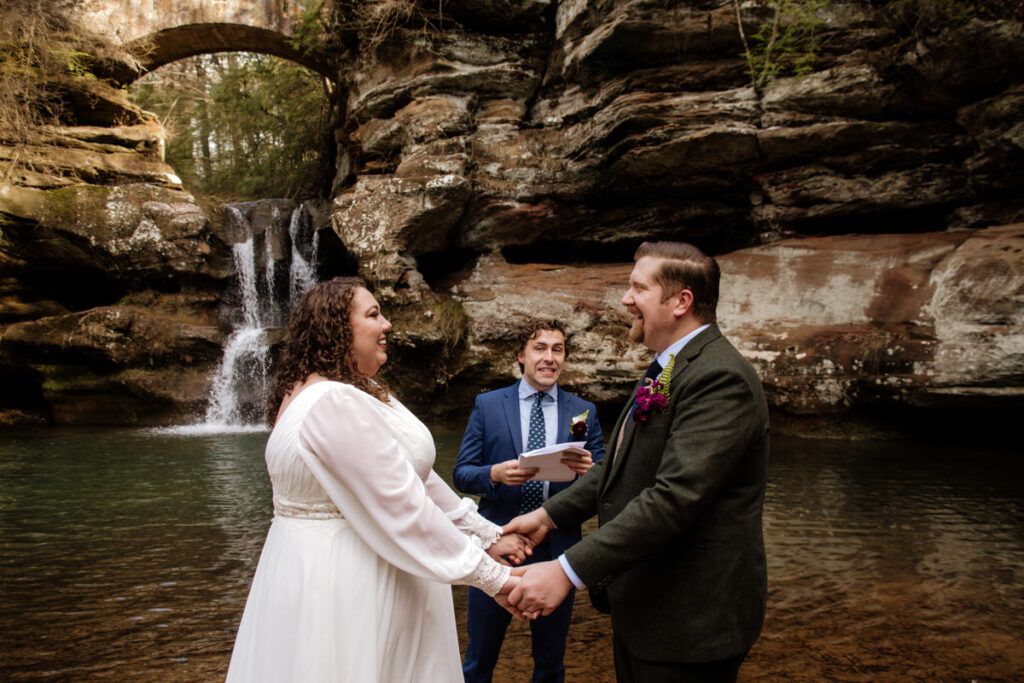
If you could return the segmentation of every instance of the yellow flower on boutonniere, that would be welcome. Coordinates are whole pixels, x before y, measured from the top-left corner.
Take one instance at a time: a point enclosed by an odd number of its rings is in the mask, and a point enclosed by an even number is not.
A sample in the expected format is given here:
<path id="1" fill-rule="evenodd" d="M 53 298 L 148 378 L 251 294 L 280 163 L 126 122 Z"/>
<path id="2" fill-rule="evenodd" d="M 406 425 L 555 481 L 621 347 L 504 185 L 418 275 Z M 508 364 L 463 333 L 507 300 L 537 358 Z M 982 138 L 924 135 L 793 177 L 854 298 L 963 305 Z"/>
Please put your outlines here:
<path id="1" fill-rule="evenodd" d="M 589 409 L 582 413 L 572 418 L 570 422 L 570 435 L 575 440 L 582 440 L 586 438 L 588 433 L 587 419 L 589 415 Z"/>

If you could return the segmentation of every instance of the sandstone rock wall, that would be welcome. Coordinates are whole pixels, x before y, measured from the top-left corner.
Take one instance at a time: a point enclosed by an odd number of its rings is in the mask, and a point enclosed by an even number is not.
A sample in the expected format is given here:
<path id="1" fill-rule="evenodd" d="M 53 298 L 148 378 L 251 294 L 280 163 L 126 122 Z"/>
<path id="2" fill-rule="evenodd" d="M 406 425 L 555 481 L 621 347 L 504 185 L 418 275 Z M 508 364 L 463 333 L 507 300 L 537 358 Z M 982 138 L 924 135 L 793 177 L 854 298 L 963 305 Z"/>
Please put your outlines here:
<path id="1" fill-rule="evenodd" d="M 819 17 L 820 50 L 809 73 L 752 83 L 742 46 L 773 15 L 766 3 L 723 0 L 451 0 L 397 16 L 395 0 L 366 0 L 334 6 L 346 59 L 338 68 L 344 110 L 329 215 L 339 242 L 321 276 L 357 271 L 372 282 L 397 326 L 388 377 L 408 404 L 462 420 L 475 392 L 505 383 L 515 371 L 510 346 L 517 324 L 536 314 L 563 317 L 574 336 L 566 384 L 601 403 L 603 419 L 610 419 L 648 355 L 628 342 L 620 298 L 636 245 L 647 239 L 690 240 L 719 257 L 724 271 L 721 324 L 762 375 L 782 426 L 793 416 L 830 416 L 834 422 L 893 407 L 1019 408 L 1024 387 L 1022 323 L 1024 187 L 1024 26 L 1011 11 L 938 24 L 897 22 L 880 3 L 833 1 Z M 218 345 L 229 329 L 230 243 L 237 240 L 217 207 L 200 206 L 162 161 L 160 128 L 116 91 L 100 86 L 75 104 L 79 119 L 33 147 L 0 144 L 0 326 L 0 373 L 6 380 L 1 409 L 77 422 L 116 419 L 124 405 L 146 405 L 130 419 L 164 423 L 200 409 Z M 281 226 L 271 221 L 260 239 L 281 241 Z M 366 32 L 367 17 L 380 16 L 379 31 Z"/>
<path id="2" fill-rule="evenodd" d="M 865 407 L 980 408 L 1007 411 L 1020 403 L 1024 373 L 1024 271 L 1024 223 L 983 229 L 904 235 L 859 235 L 788 239 L 719 256 L 723 276 L 718 325 L 758 370 L 781 423 L 794 428 L 830 434 L 830 425 Z M 463 361 L 477 381 L 496 386 L 514 373 L 515 362 L 509 349 L 516 326 L 536 314 L 561 318 L 573 333 L 565 384 L 602 404 L 602 418 L 614 418 L 617 405 L 650 361 L 650 354 L 625 339 L 629 321 L 619 303 L 631 264 L 566 265 L 509 264 L 498 256 L 487 256 L 452 291 L 467 316 L 469 340 Z"/>
<path id="3" fill-rule="evenodd" d="M 174 422 L 200 411 L 225 336 L 217 315 L 222 282 L 230 274 L 227 248 L 207 214 L 163 160 L 163 131 L 154 118 L 130 104 L 123 93 L 98 81 L 69 96 L 74 105 L 67 125 L 40 130 L 31 141 L 0 139 L 0 364 L 0 423 L 36 422 L 125 424 Z"/>
<path id="4" fill-rule="evenodd" d="M 465 0 L 447 12 L 459 32 L 403 28 L 342 72 L 349 91 L 332 221 L 343 242 L 392 306 L 407 306 L 404 348 L 438 348 L 437 299 L 454 298 L 463 344 L 426 378 L 406 361 L 390 368 L 399 386 L 415 387 L 412 398 L 431 394 L 429 384 L 444 385 L 454 409 L 473 391 L 506 382 L 514 367 L 508 347 L 517 324 L 535 312 L 563 317 L 577 335 L 567 382 L 590 397 L 612 404 L 626 393 L 646 354 L 625 342 L 626 324 L 618 303 L 633 249 L 644 239 L 685 239 L 721 256 L 725 275 L 722 322 L 764 377 L 775 407 L 790 414 L 842 414 L 884 405 L 1001 405 L 1021 399 L 1020 285 L 1023 262 L 1016 240 L 1021 226 L 975 231 L 1024 219 L 1024 156 L 1019 121 L 1024 53 L 1021 22 L 982 17 L 912 32 L 868 3 L 833 2 L 822 17 L 823 48 L 812 73 L 753 85 L 744 63 L 740 23 L 749 37 L 771 14 L 761 3 L 702 2 L 591 1 L 486 3 Z"/>

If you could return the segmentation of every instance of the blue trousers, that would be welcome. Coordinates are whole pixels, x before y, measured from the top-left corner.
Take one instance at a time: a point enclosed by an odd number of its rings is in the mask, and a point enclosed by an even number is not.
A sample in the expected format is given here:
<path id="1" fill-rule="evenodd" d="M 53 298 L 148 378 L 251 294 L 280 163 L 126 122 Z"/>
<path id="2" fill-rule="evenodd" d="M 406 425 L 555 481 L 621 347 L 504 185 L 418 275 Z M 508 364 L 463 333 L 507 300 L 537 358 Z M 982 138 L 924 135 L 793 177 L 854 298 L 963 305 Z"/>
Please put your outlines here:
<path id="1" fill-rule="evenodd" d="M 485 593 L 475 588 L 470 588 L 468 602 L 468 642 L 463 666 L 464 680 L 468 683 L 490 683 L 511 616 L 510 614 Z M 553 613 L 530 622 L 533 660 L 534 660 L 533 683 L 563 682 L 565 676 L 564 657 L 574 598 L 574 589 Z M 550 544 L 543 543 L 535 549 L 528 563 L 551 560 Z"/>

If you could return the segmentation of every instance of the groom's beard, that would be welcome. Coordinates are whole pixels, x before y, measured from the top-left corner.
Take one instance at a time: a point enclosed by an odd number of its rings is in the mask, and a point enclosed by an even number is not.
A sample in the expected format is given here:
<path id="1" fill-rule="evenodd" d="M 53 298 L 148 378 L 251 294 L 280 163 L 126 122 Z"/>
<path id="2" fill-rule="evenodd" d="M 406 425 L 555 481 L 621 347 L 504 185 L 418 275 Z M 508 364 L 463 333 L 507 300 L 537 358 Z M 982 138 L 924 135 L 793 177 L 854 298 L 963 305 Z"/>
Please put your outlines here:
<path id="1" fill-rule="evenodd" d="M 633 309 L 629 311 L 637 317 L 634 321 L 629 333 L 630 340 L 639 343 L 643 343 L 645 331 L 644 321 L 638 309 Z"/>

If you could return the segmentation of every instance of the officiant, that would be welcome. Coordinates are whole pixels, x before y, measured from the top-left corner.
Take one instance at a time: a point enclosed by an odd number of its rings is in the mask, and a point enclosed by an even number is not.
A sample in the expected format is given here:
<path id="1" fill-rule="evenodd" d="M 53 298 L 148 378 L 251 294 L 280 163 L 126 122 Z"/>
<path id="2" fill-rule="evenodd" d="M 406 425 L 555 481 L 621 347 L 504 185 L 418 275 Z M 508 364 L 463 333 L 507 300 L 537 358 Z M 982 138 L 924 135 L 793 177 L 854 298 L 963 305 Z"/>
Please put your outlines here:
<path id="1" fill-rule="evenodd" d="M 563 325 L 558 320 L 532 319 L 521 328 L 514 351 L 523 378 L 504 388 L 478 395 L 468 423 L 454 470 L 454 485 L 462 492 L 479 496 L 479 512 L 491 521 L 502 526 L 516 516 L 537 508 L 549 497 L 573 484 L 573 480 L 561 482 L 531 480 L 537 470 L 518 467 L 518 457 L 522 452 L 570 441 L 585 441 L 584 454 L 566 454 L 563 461 L 577 478 L 587 472 L 605 453 L 595 405 L 559 388 L 558 381 L 570 349 Z M 490 681 L 511 615 L 480 590 L 470 589 L 468 612 L 468 643 L 463 668 L 465 682 Z M 564 681 L 564 655 L 574 596 L 571 592 L 553 613 L 530 622 L 535 682 Z M 580 526 L 556 529 L 534 549 L 528 563 L 553 559 L 581 538 Z"/>

